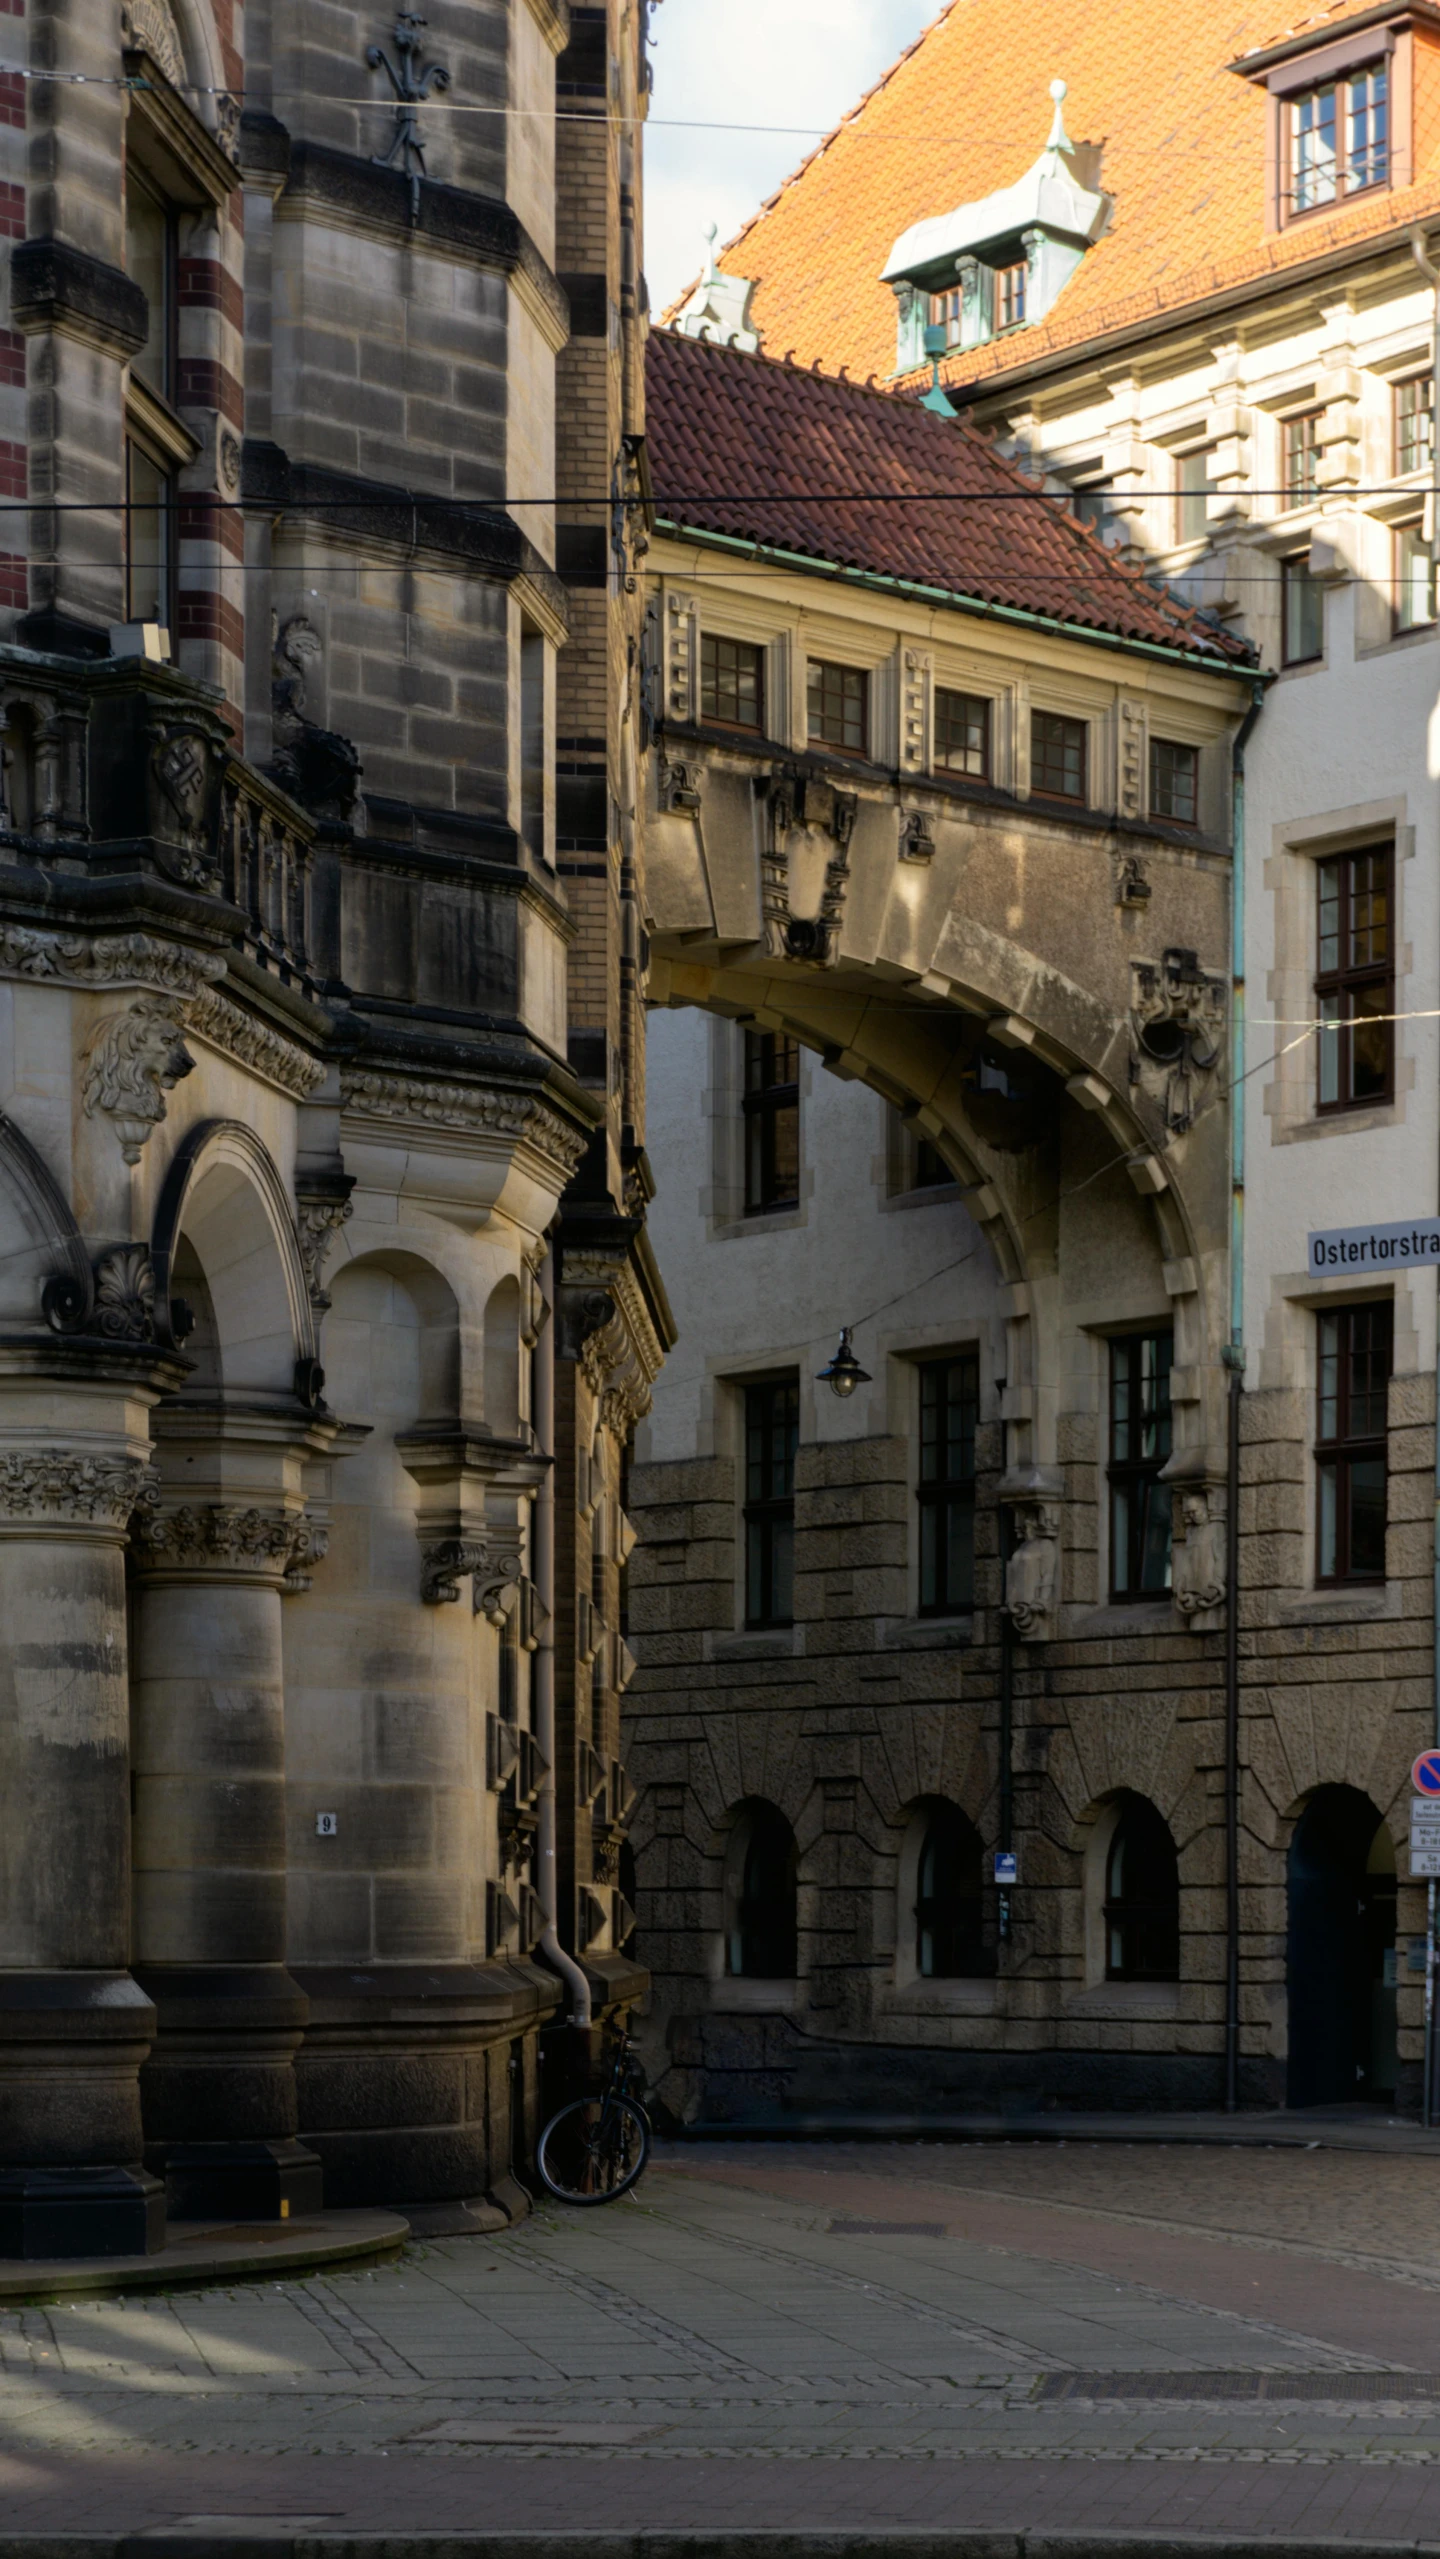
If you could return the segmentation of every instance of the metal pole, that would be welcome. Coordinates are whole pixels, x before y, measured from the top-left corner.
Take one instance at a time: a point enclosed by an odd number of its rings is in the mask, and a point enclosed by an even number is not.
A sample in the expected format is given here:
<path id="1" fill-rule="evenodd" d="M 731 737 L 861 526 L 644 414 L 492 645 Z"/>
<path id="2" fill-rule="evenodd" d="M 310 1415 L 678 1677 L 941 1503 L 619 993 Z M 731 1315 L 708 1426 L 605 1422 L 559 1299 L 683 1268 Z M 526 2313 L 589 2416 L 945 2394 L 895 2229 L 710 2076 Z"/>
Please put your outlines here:
<path id="1" fill-rule="evenodd" d="M 1231 895 L 1232 987 L 1230 1105 L 1230 1171 L 1231 1175 L 1229 1336 L 1223 1355 L 1229 1375 L 1227 1414 L 1227 1592 L 1224 1669 L 1224 1797 L 1226 1941 L 1225 1956 L 1224 2105 L 1228 2112 L 1239 2107 L 1240 1995 L 1239 1819 L 1240 1718 L 1239 1675 L 1239 1561 L 1240 1417 L 1244 1375 L 1244 1286 L 1246 966 L 1246 841 L 1244 752 L 1264 703 L 1263 685 L 1255 681 L 1250 705 L 1232 746 L 1232 872 Z"/>
<path id="2" fill-rule="evenodd" d="M 1424 229 L 1415 225 L 1409 235 L 1417 266 L 1432 288 L 1434 300 L 1432 362 L 1431 466 L 1432 474 L 1430 539 L 1432 592 L 1440 556 L 1440 271 L 1429 257 Z M 1436 1913 L 1436 1889 L 1433 1879 L 1428 1885 L 1425 1955 L 1425 2022 L 1422 2106 L 1422 2120 L 1428 2129 L 1434 2121 Z M 1435 1741 L 1440 1746 L 1440 1325 L 1437 1321 L 1432 1628 Z"/>
<path id="3" fill-rule="evenodd" d="M 1436 1883 L 1432 1877 L 1427 1886 L 1426 1958 L 1424 1998 L 1424 2081 L 1422 2107 L 1422 2121 L 1425 2129 L 1432 2128 L 1434 2116 L 1433 2095 L 1434 2014 L 1435 1936 L 1436 1912 Z"/>

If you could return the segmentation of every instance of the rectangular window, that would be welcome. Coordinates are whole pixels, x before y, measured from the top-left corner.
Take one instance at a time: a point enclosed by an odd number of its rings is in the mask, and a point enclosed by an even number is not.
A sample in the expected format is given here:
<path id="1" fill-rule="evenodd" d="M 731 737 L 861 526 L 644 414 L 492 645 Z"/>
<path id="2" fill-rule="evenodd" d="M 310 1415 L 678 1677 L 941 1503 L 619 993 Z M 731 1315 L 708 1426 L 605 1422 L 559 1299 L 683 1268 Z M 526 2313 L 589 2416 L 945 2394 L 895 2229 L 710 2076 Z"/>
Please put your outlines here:
<path id="1" fill-rule="evenodd" d="M 1397 630 L 1402 631 L 1424 627 L 1436 621 L 1436 591 L 1435 570 L 1431 547 L 1419 524 L 1398 527 L 1395 536 L 1396 564 L 1395 568 L 1396 586 L 1395 615 Z"/>
<path id="2" fill-rule="evenodd" d="M 1322 1583 L 1384 1581 L 1387 1471 L 1387 1391 L 1392 1365 L 1392 1306 L 1387 1302 L 1322 1310 L 1318 1317 L 1317 1474 L 1317 1579 Z"/>
<path id="3" fill-rule="evenodd" d="M 794 1476 L 798 1429 L 799 1381 L 792 1377 L 745 1388 L 745 1505 L 746 1626 L 756 1628 L 789 1625 L 793 1620 Z"/>
<path id="4" fill-rule="evenodd" d="M 1283 484 L 1286 504 L 1293 507 L 1308 504 L 1318 495 L 1321 450 L 1319 436 L 1323 411 L 1315 410 L 1284 420 L 1283 425 Z"/>
<path id="5" fill-rule="evenodd" d="M 1172 1453 L 1170 1378 L 1174 1333 L 1167 1329 L 1116 1338 L 1110 1345 L 1110 1432 L 1109 1475 L 1111 1598 L 1120 1602 L 1162 1595 L 1171 1588 L 1171 1500 L 1169 1486 L 1160 1481 L 1160 1471 Z"/>
<path id="6" fill-rule="evenodd" d="M 744 1037 L 744 1088 L 742 1104 L 745 1152 L 745 1208 L 748 1215 L 797 1206 L 799 1183 L 799 1054 L 797 1041 L 783 1034 L 746 1030 Z"/>
<path id="7" fill-rule="evenodd" d="M 1083 805 L 1087 797 L 1087 727 L 1084 721 L 1036 710 L 1031 719 L 1031 792 Z"/>
<path id="8" fill-rule="evenodd" d="M 133 438 L 126 440 L 126 506 L 125 529 L 126 615 L 128 621 L 155 623 L 174 633 L 176 623 L 178 498 L 174 474 Z"/>
<path id="9" fill-rule="evenodd" d="M 962 773 L 978 778 L 989 778 L 991 703 L 985 698 L 937 688 L 935 695 L 935 769 Z"/>
<path id="10" fill-rule="evenodd" d="M 945 343 L 950 346 L 959 345 L 961 336 L 962 294 L 958 287 L 929 296 L 929 321 L 931 326 L 942 328 L 945 334 Z"/>
<path id="11" fill-rule="evenodd" d="M 1198 818 L 1199 751 L 1194 745 L 1153 737 L 1150 743 L 1150 815 L 1181 826 L 1195 826 Z"/>
<path id="12" fill-rule="evenodd" d="M 1182 543 L 1204 540 L 1208 531 L 1208 500 L 1217 485 L 1212 476 L 1213 449 L 1207 448 L 1179 455 L 1176 466 L 1176 541 Z"/>
<path id="13" fill-rule="evenodd" d="M 1027 261 L 1021 260 L 998 268 L 995 277 L 995 324 L 997 332 L 1022 325 L 1026 318 Z"/>
<path id="14" fill-rule="evenodd" d="M 808 671 L 808 737 L 812 743 L 823 744 L 847 753 L 862 755 L 868 750 L 868 672 L 828 662 L 810 661 Z"/>
<path id="15" fill-rule="evenodd" d="M 967 1353 L 923 1364 L 920 1369 L 920 1456 L 918 1492 L 920 1539 L 919 1606 L 921 1615 L 941 1615 L 971 1608 L 974 1596 L 975 1442 L 979 1393 L 979 1355 Z"/>
<path id="16" fill-rule="evenodd" d="M 1434 380 L 1431 372 L 1396 383 L 1394 391 L 1394 466 L 1397 477 L 1429 467 L 1432 459 L 1434 416 Z"/>
<path id="17" fill-rule="evenodd" d="M 1389 845 L 1331 857 L 1317 864 L 1317 1009 L 1323 1026 L 1318 1037 L 1317 1105 L 1321 1112 L 1344 1110 L 1389 1099 L 1393 1084 L 1393 939 L 1391 923 L 1393 855 Z"/>
<path id="18" fill-rule="evenodd" d="M 701 713 L 704 720 L 754 731 L 762 730 L 764 713 L 763 651 L 759 646 L 704 632 L 701 639 Z"/>
<path id="19" fill-rule="evenodd" d="M 178 225 L 176 213 L 131 163 L 127 162 L 125 184 L 127 272 L 146 294 L 149 318 L 147 341 L 130 359 L 130 371 L 163 399 L 174 402 L 177 369 Z"/>
<path id="20" fill-rule="evenodd" d="M 1324 647 L 1324 593 L 1310 572 L 1308 552 L 1294 555 L 1281 562 L 1282 598 L 1282 663 L 1287 666 L 1314 661 L 1322 656 Z"/>
<path id="21" fill-rule="evenodd" d="M 1294 98 L 1289 105 L 1291 208 L 1297 214 L 1332 204 L 1338 199 L 1389 182 L 1388 71 L 1383 61 Z"/>

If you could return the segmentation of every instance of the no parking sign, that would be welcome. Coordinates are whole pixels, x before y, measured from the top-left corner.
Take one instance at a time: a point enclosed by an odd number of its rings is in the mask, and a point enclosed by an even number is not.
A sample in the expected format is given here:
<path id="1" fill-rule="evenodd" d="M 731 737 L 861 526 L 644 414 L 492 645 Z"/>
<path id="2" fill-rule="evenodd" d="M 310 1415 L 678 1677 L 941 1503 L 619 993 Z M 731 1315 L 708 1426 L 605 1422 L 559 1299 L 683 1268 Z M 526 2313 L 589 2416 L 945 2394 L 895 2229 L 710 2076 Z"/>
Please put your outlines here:
<path id="1" fill-rule="evenodd" d="M 1422 1753 L 1414 1762 L 1412 1768 L 1412 1785 L 1417 1795 L 1425 1798 L 1440 1799 L 1440 1747 Z"/>

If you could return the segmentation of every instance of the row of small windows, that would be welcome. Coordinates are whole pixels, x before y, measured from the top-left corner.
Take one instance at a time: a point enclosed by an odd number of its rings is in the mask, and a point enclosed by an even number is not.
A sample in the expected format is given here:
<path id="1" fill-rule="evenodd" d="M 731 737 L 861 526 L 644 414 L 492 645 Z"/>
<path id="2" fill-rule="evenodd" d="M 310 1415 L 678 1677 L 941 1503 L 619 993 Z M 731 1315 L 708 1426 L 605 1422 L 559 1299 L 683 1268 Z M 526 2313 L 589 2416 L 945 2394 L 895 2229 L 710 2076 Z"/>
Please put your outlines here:
<path id="1" fill-rule="evenodd" d="M 758 645 L 706 633 L 701 640 L 701 716 L 706 722 L 762 734 L 765 725 L 764 650 Z M 845 755 L 866 756 L 870 737 L 870 676 L 864 669 L 812 659 L 807 670 L 808 742 Z M 1082 720 L 1038 709 L 1031 714 L 1031 789 L 1034 794 L 1079 807 L 1090 803 L 1089 726 Z M 933 769 L 985 782 L 993 778 L 993 705 L 989 698 L 940 687 L 935 690 Z M 1151 813 L 1173 824 L 1195 827 L 1199 809 L 1199 750 L 1192 744 L 1154 737 L 1150 752 Z"/>
<path id="2" fill-rule="evenodd" d="M 919 1979 L 978 1978 L 996 1973 L 995 1937 L 981 1835 L 960 1807 L 941 1799 L 925 1808 L 918 1852 L 913 1861 L 913 1899 L 902 1917 L 908 1959 Z M 1179 1862 L 1170 1829 L 1154 1805 L 1137 1794 L 1123 1796 L 1103 1867 L 1105 1976 L 1109 1980 L 1176 1981 L 1180 1972 Z M 762 1799 L 741 1807 L 731 1832 L 725 1882 L 725 1965 L 731 1977 L 789 1982 L 797 1976 L 799 1855 L 793 1830 L 778 1807 Z"/>
<path id="3" fill-rule="evenodd" d="M 1387 1483 L 1386 1403 L 1392 1360 L 1393 1311 L 1387 1300 L 1323 1310 L 1317 1319 L 1316 1501 L 1316 1578 L 1322 1585 L 1384 1580 Z M 1173 1331 L 1159 1326 L 1110 1340 L 1106 1461 L 1111 1601 L 1116 1604 L 1163 1598 L 1172 1584 L 1172 1494 L 1163 1473 L 1173 1452 L 1171 1386 Z M 968 1351 L 917 1363 L 919 1426 L 914 1492 L 918 1516 L 918 1612 L 924 1618 L 966 1613 L 974 1606 L 979 1359 Z M 794 1618 L 795 1473 L 799 1436 L 799 1379 L 792 1373 L 744 1387 L 744 1582 L 746 1627 L 756 1630 L 789 1627 Z"/>

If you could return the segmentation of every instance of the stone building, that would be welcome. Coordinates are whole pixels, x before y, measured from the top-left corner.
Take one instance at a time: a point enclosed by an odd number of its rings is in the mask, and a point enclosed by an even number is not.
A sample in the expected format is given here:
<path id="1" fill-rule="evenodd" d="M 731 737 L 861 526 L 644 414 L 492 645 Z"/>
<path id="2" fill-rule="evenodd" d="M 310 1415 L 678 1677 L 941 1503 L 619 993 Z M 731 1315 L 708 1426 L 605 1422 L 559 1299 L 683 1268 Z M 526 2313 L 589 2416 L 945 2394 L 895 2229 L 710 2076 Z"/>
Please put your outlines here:
<path id="1" fill-rule="evenodd" d="M 1057 1700 L 1073 1677 L 1068 1652 L 1025 1639 L 1017 1654 L 1013 1786 L 1021 1867 L 997 1979 L 1006 2087 L 1065 2098 L 1076 2041 L 1114 2053 L 1087 2093 L 1167 2099 L 1419 2102 L 1426 1905 L 1406 1866 L 1408 1766 L 1436 1731 L 1433 1566 L 1435 1281 L 1427 1268 L 1312 1271 L 1311 1231 L 1433 1214 L 1440 1128 L 1436 887 L 1433 285 L 1412 251 L 1440 225 L 1440 28 L 1433 10 L 1332 1 L 1300 22 L 1250 6 L 1220 23 L 1202 0 L 1175 0 L 1160 44 L 1147 0 L 1099 12 L 1073 0 L 1018 17 L 998 0 L 957 0 L 721 254 L 681 322 L 914 394 L 930 386 L 1034 469 L 1114 553 L 1251 640 L 1268 681 L 1234 796 L 1238 938 L 1176 934 L 1219 979 L 1242 1108 L 1232 1132 L 1228 1355 L 1242 1387 L 1238 1575 L 1217 1557 L 1214 1587 L 1235 1612 L 1235 1837 L 1226 1860 L 1219 1759 L 1166 1759 L 1194 1692 L 1132 1639 L 1095 1667 L 1086 1731 Z M 1147 1798 L 1169 1828 L 1185 1936 L 1165 1948 L 1166 1983 L 1114 1980 L 1082 1844 L 1119 1790 Z M 1076 1471 L 1055 1506 L 1063 1590 L 1106 1534 L 1104 1484 Z M 824 1902 L 838 1924 L 888 1885 L 895 1831 L 847 1848 L 856 1895 Z M 1088 1468 L 1105 1462 L 1090 1396 L 1065 1390 L 1056 1434 Z M 1229 2051 L 1188 2022 L 1228 1973 Z M 802 1811 L 801 1892 L 823 1872 L 819 1797 Z M 712 1459 L 691 1414 L 662 1400 L 655 1431 Z M 714 1902 L 689 1938 L 691 1971 L 721 1964 Z M 1096 775 L 1096 814 L 1123 809 L 1123 764 Z M 710 1813 L 686 1797 L 697 1856 L 720 1857 Z M 1131 1283 L 1128 1251 L 1095 1267 L 1102 1298 Z M 980 2096 L 996 2083 L 988 2059 L 944 2084 Z M 1058 1940 L 1041 1894 L 1060 1877 L 1070 1915 Z M 832 1324 L 858 1304 L 847 1270 L 827 1309 Z M 853 1641 L 879 1646 L 879 1602 Z M 899 1931 L 914 1929 L 914 1894 L 902 1883 Z M 1064 2028 L 1030 2024 L 1054 1996 Z"/>
<path id="2" fill-rule="evenodd" d="M 667 1336 L 665 1304 L 645 1243 L 633 819 L 640 603 L 626 546 L 642 413 L 635 255 L 644 14 L 631 0 L 442 0 L 418 15 L 231 7 L 230 0 L 33 0 L 8 26 L 1 156 L 10 253 L 0 342 L 7 524 L 0 646 L 0 1291 L 0 2251 L 52 2254 L 155 2245 L 171 2210 L 283 2216 L 328 2201 L 392 2200 L 463 2228 L 511 2215 L 540 2100 L 540 2030 L 601 2019 L 638 1989 L 617 1873 L 628 1790 L 618 1760 L 622 1451 Z"/>
<path id="3" fill-rule="evenodd" d="M 630 1738 L 651 2076 L 677 2117 L 954 2110 L 995 2099 L 1139 2104 L 1209 2099 L 1224 2038 L 1223 1643 L 1228 1191 L 1224 1078 L 1231 749 L 1255 687 L 1245 644 L 1158 593 L 952 415 L 683 334 L 652 334 L 649 353 L 655 759 L 646 879 L 653 1013 L 655 1231 L 681 1328 L 633 1469 Z M 996 1883 L 996 1857 L 1018 1857 L 1020 1890 Z M 1165 1979 L 1170 1930 L 1184 1978 Z"/>

